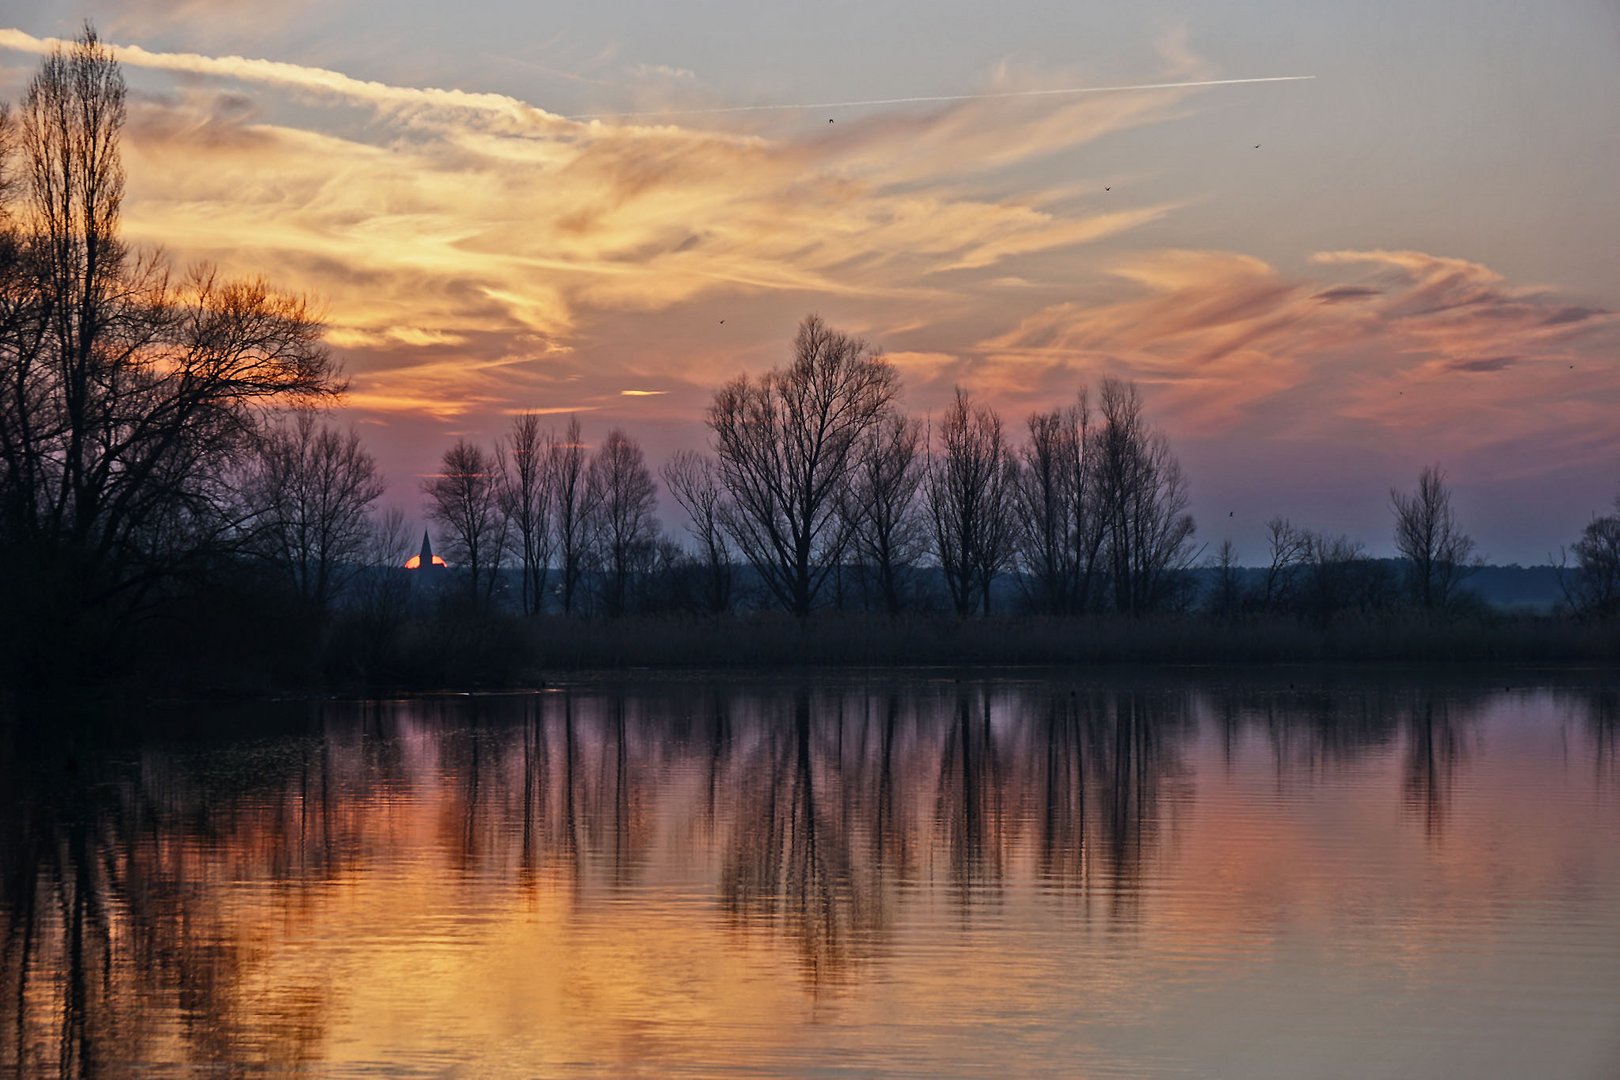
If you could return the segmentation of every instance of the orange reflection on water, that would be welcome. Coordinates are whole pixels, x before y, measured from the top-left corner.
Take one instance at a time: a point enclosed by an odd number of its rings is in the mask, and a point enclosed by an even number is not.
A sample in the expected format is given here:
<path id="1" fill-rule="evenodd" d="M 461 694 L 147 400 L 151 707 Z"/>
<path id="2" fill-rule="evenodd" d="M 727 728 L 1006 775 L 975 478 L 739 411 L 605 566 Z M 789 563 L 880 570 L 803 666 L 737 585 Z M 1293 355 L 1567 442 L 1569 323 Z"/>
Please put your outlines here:
<path id="1" fill-rule="evenodd" d="M 675 682 L 523 697 L 325 707 L 296 726 L 223 743 L 166 742 L 102 761 L 71 785 L 37 770 L 16 770 L 22 796 L 0 835 L 4 940 L 0 1064 L 71 1073 L 216 1062 L 339 1073 L 369 1069 L 490 1074 L 796 1074 L 838 1066 L 869 1074 L 1297 1074 L 1301 1060 L 1385 1075 L 1446 1075 L 1469 1070 L 1603 1076 L 1620 1013 L 1620 806 L 1613 780 L 1613 692 L 1586 688 L 1495 696 L 1466 686 L 1133 686 L 915 680 L 777 687 Z"/>

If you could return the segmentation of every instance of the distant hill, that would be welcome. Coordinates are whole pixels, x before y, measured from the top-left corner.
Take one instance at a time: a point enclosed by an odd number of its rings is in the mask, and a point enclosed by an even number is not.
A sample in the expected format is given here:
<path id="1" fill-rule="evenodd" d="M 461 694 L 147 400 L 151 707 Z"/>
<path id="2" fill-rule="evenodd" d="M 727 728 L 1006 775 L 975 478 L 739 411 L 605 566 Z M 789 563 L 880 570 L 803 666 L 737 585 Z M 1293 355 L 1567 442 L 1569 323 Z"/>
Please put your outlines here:
<path id="1" fill-rule="evenodd" d="M 1473 591 L 1494 607 L 1508 610 L 1546 612 L 1564 601 L 1557 568 L 1549 565 L 1524 567 L 1513 564 L 1502 566 L 1484 566 L 1465 580 L 1465 588 Z"/>
<path id="2" fill-rule="evenodd" d="M 1462 589 L 1476 594 L 1487 604 L 1500 610 L 1527 613 L 1548 613 L 1564 601 L 1557 568 L 1550 565 L 1524 567 L 1516 564 L 1484 566 L 1467 576 Z M 1200 595 L 1207 595 L 1214 587 L 1215 570 L 1205 567 L 1193 571 Z M 1256 587 L 1264 580 L 1263 568 L 1239 568 L 1239 579 L 1245 587 Z M 1387 566 L 1391 573 L 1400 574 L 1403 563 L 1395 559 L 1375 560 Z"/>

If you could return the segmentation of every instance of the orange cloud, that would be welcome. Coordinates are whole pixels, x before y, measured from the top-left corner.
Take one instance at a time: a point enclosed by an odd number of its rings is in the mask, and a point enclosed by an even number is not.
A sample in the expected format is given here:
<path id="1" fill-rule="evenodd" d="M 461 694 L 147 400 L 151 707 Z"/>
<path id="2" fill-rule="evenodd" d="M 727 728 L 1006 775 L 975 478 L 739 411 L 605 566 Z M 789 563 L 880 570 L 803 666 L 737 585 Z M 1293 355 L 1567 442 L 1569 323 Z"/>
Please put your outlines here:
<path id="1" fill-rule="evenodd" d="M 1077 385 L 1105 374 L 1125 375 L 1156 388 L 1155 401 L 1186 432 L 1220 431 L 1264 415 L 1271 433 L 1314 433 L 1366 423 L 1400 438 L 1428 440 L 1432 453 L 1465 453 L 1502 440 L 1543 436 L 1556 441 L 1599 428 L 1620 397 L 1603 356 L 1616 342 L 1616 312 L 1570 303 L 1549 289 L 1515 286 L 1481 264 L 1417 252 L 1327 252 L 1312 257 L 1321 268 L 1370 267 L 1370 272 L 1350 281 L 1288 278 L 1260 259 L 1228 252 L 1170 251 L 1121 258 L 1112 276 L 1135 287 L 1129 296 L 1100 303 L 1060 302 L 1029 313 L 1012 328 L 978 342 L 963 380 L 997 397 L 1030 405 L 1070 396 Z M 1586 444 L 1582 454 L 1597 452 L 1612 441 Z"/>
<path id="2" fill-rule="evenodd" d="M 911 322 L 962 307 L 977 278 L 1028 258 L 1121 236 L 1165 217 L 1173 204 L 1086 206 L 1071 189 L 1049 189 L 1026 198 L 971 187 L 966 180 L 1171 117 L 1193 90 L 1165 90 L 1064 101 L 971 101 L 850 118 L 832 132 L 777 136 L 649 122 L 572 121 L 506 95 L 370 82 L 327 69 L 271 60 L 157 51 L 116 45 L 121 62 L 140 77 L 183 76 L 172 90 L 139 88 L 131 100 L 127 229 L 133 239 L 218 263 L 226 272 L 263 271 L 324 298 L 334 344 L 349 358 L 357 406 L 454 416 L 546 386 L 625 374 L 631 359 L 594 352 L 587 365 L 574 352 L 601 340 L 607 324 L 630 313 L 658 313 L 716 298 L 783 295 L 799 313 L 833 298 L 852 310 L 882 302 Z M 549 369 L 537 382 L 504 383 L 488 373 L 520 353 Z M 40 53 L 54 42 L 6 29 L 0 47 Z M 1023 89 L 1041 80 L 1003 71 L 994 89 Z M 1188 59 L 1166 47 L 1171 76 L 1187 74 Z"/>
<path id="3" fill-rule="evenodd" d="M 1114 276 L 1137 287 L 1137 296 L 1099 305 L 1065 302 L 1033 312 L 1009 330 L 978 343 L 977 350 L 986 358 L 977 380 L 993 393 L 1020 388 L 1020 397 L 1032 401 L 1073 395 L 1072 385 L 1105 374 L 1123 375 L 1161 388 L 1160 407 L 1179 414 L 1183 423 L 1203 428 L 1231 422 L 1241 408 L 1300 380 L 1299 364 L 1292 351 L 1274 347 L 1287 337 L 1297 343 L 1312 306 L 1301 285 L 1286 281 L 1261 260 L 1225 252 L 1171 251 L 1129 258 L 1114 268 Z"/>

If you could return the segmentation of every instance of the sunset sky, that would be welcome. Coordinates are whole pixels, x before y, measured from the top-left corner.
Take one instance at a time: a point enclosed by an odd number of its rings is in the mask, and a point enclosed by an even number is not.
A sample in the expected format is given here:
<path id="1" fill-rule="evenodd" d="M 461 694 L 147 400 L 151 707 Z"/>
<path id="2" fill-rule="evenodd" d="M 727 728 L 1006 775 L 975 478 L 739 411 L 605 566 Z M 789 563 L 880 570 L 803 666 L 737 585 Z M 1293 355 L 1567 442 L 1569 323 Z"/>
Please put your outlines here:
<path id="1" fill-rule="evenodd" d="M 1260 559 L 1263 521 L 1275 512 L 1389 552 L 1387 490 L 1436 460 L 1452 475 L 1461 515 L 1491 561 L 1544 562 L 1620 489 L 1620 9 L 1610 0 L 1477 0 L 1153 3 L 985 2 L 757 4 L 733 0 L 574 3 L 0 2 L 0 99 L 17 101 L 51 37 L 71 37 L 87 17 L 120 52 L 129 84 L 127 236 L 318 297 L 353 385 L 345 407 L 394 482 L 389 498 L 417 513 L 416 480 L 458 434 L 492 442 L 515 411 L 580 412 L 590 439 L 621 423 L 644 440 L 653 459 L 704 441 L 701 411 L 720 380 L 782 362 L 796 321 L 810 310 L 884 348 L 902 370 L 910 409 L 936 410 L 957 383 L 996 402 L 1012 425 L 1108 373 L 1137 379 L 1188 469 L 1202 542 L 1233 538 L 1246 562 Z M 1279 76 L 1309 81 L 831 108 L 736 111 L 741 107 Z"/>

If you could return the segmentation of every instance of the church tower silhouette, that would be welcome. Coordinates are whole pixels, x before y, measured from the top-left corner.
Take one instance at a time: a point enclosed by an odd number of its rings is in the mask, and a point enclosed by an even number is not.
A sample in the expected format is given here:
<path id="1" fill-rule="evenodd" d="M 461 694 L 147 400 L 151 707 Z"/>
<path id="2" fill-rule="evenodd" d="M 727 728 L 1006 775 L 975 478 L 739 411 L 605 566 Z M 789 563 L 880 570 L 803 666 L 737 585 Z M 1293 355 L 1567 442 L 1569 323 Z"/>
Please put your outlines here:
<path id="1" fill-rule="evenodd" d="M 447 569 L 447 563 L 440 557 L 434 555 L 432 551 L 428 532 L 425 530 L 420 551 L 418 555 L 407 561 L 406 568 L 412 570 L 419 570 L 435 571 Z"/>

